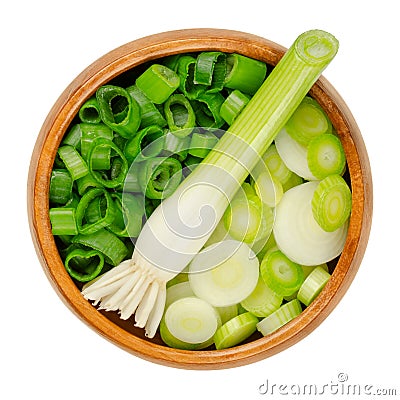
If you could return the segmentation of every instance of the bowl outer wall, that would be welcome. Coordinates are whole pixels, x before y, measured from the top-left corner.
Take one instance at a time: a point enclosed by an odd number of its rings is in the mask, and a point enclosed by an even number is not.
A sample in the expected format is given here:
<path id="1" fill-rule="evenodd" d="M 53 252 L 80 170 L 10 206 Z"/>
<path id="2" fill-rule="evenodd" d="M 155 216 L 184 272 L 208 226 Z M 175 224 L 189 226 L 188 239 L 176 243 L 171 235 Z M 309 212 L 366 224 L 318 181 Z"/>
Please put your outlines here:
<path id="1" fill-rule="evenodd" d="M 131 334 L 106 317 L 85 300 L 65 269 L 55 244 L 48 215 L 49 209 L 49 185 L 51 172 L 58 147 L 68 127 L 84 102 L 94 94 L 97 88 L 124 72 L 145 62 L 179 53 L 214 50 L 230 53 L 235 52 L 275 65 L 285 53 L 285 48 L 264 38 L 246 33 L 230 30 L 202 28 L 172 31 L 148 36 L 128 43 L 111 51 L 86 68 L 63 92 L 50 111 L 39 133 L 32 155 L 27 188 L 28 215 L 32 237 L 37 254 L 45 273 L 62 301 L 84 322 L 102 336 L 130 353 L 150 361 L 169 366 L 188 369 L 219 369 L 240 366 L 269 357 L 293 345 L 314 330 L 329 314 L 344 295 L 358 270 L 367 245 L 372 219 L 372 181 L 370 165 L 364 142 L 356 122 L 345 102 L 323 75 L 314 85 L 310 92 L 318 101 L 330 118 L 342 142 L 346 154 L 352 190 L 353 206 L 346 243 L 330 280 L 316 300 L 295 319 L 269 336 L 226 350 L 188 351 L 172 349 Z"/>

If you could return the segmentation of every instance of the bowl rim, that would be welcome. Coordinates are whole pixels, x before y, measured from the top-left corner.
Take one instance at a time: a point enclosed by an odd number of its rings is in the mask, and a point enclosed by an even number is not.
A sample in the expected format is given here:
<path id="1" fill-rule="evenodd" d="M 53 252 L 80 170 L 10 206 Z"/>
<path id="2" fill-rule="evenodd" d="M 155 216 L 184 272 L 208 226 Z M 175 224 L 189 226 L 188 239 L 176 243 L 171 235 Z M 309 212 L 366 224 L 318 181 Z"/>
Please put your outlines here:
<path id="1" fill-rule="evenodd" d="M 197 28 L 169 31 L 147 36 L 127 43 L 105 54 L 81 72 L 62 93 L 51 109 L 39 133 L 32 155 L 28 176 L 27 199 L 29 224 L 35 249 L 45 274 L 61 299 L 75 315 L 99 334 L 126 351 L 149 361 L 168 366 L 189 369 L 220 369 L 240 366 L 267 358 L 291 346 L 309 334 L 332 312 L 347 290 L 357 273 L 366 249 L 372 222 L 372 177 L 368 156 L 361 133 L 353 116 L 343 99 L 329 82 L 322 75 L 310 91 L 327 113 L 336 129 L 341 140 L 347 157 L 353 197 L 353 207 L 345 246 L 330 280 L 317 299 L 296 318 L 269 336 L 225 350 L 212 350 L 190 351 L 174 349 L 147 341 L 128 332 L 104 316 L 84 298 L 65 270 L 54 241 L 48 216 L 49 202 L 48 198 L 50 175 L 57 149 L 65 132 L 83 103 L 94 94 L 96 89 L 122 73 L 140 64 L 173 54 L 211 50 L 217 50 L 229 53 L 236 52 L 276 65 L 287 49 L 267 39 L 248 33 L 224 29 Z"/>

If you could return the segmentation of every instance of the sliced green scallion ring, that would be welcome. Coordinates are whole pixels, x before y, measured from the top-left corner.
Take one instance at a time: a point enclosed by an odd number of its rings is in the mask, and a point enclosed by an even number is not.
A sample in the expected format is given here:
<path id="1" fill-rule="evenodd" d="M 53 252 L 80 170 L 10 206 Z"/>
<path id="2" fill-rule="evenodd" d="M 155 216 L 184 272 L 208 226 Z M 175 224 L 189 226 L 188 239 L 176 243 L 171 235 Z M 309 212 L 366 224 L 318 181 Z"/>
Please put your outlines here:
<path id="1" fill-rule="evenodd" d="M 195 65 L 194 76 L 194 84 L 201 84 L 210 87 L 206 90 L 210 93 L 214 92 L 218 92 L 222 90 L 225 78 L 226 70 L 226 54 L 219 52 L 202 52 L 197 56 Z"/>
<path id="2" fill-rule="evenodd" d="M 280 181 L 282 185 L 286 184 L 290 179 L 293 173 L 286 165 L 280 156 L 276 148 L 276 144 L 271 144 L 270 146 L 264 154 L 262 158 L 265 164 L 271 175 Z"/>
<path id="3" fill-rule="evenodd" d="M 151 125 L 144 128 L 139 131 L 130 139 L 125 143 L 124 150 L 124 154 L 128 162 L 133 162 L 138 156 L 141 159 L 155 157 L 160 154 L 163 148 L 164 142 L 164 130 L 157 125 Z"/>
<path id="4" fill-rule="evenodd" d="M 315 177 L 319 179 L 323 179 L 329 175 L 336 174 L 341 174 L 345 167 L 346 161 L 345 154 L 340 139 L 336 136 L 332 134 L 324 134 L 316 137 L 309 142 L 307 149 L 307 161 L 310 170 Z"/>
<path id="5" fill-rule="evenodd" d="M 78 114 L 80 119 L 83 123 L 88 123 L 97 124 L 101 122 L 100 111 L 98 102 L 96 98 L 97 97 L 92 97 L 83 104 L 80 109 Z"/>
<path id="6" fill-rule="evenodd" d="M 179 86 L 180 80 L 178 76 L 174 71 L 163 65 L 159 64 L 153 64 L 137 78 L 135 84 L 154 104 L 161 104 L 165 102 Z"/>
<path id="7" fill-rule="evenodd" d="M 50 208 L 49 213 L 52 230 L 53 235 L 77 235 L 78 231 L 76 223 L 75 208 L 59 207 L 61 208 Z"/>
<path id="8" fill-rule="evenodd" d="M 58 149 L 58 153 L 60 157 L 64 163 L 71 176 L 73 180 L 76 180 L 83 177 L 89 172 L 88 167 L 86 163 L 81 156 L 77 150 L 73 147 L 68 145 L 64 145 Z"/>
<path id="9" fill-rule="evenodd" d="M 65 267 L 68 273 L 75 279 L 80 282 L 88 282 L 96 278 L 101 272 L 103 268 L 104 264 L 104 257 L 102 253 L 96 250 L 91 250 L 75 249 L 68 253 L 65 260 Z M 79 262 L 76 261 L 76 259 L 85 259 L 89 262 L 82 268 Z"/>
<path id="10" fill-rule="evenodd" d="M 259 321 L 258 318 L 251 313 L 247 312 L 239 315 L 223 324 L 216 332 L 214 336 L 214 342 L 217 350 L 229 348 L 235 346 L 239 344 L 252 335 L 256 330 L 257 325 Z"/>
<path id="11" fill-rule="evenodd" d="M 133 136 L 138 129 L 141 121 L 140 112 L 140 108 L 135 99 L 133 99 L 125 89 L 121 87 L 112 85 L 105 85 L 96 90 L 96 96 L 102 121 L 114 131 L 125 138 L 129 138 Z"/>
<path id="12" fill-rule="evenodd" d="M 331 275 L 321 267 L 318 266 L 313 270 L 305 280 L 298 292 L 297 296 L 298 300 L 307 306 L 309 306 L 313 300 L 317 297 L 331 277 Z"/>
<path id="13" fill-rule="evenodd" d="M 302 311 L 301 304 L 297 299 L 294 299 L 289 302 L 284 304 L 277 310 L 262 320 L 257 324 L 257 330 L 260 331 L 263 336 L 266 336 L 274 332 L 292 320 L 299 315 Z"/>
<path id="14" fill-rule="evenodd" d="M 224 86 L 231 89 L 237 89 L 248 94 L 254 94 L 261 85 L 266 77 L 267 69 L 266 64 L 260 61 L 238 54 L 229 54 L 226 59 L 227 65 L 227 71 Z"/>
<path id="15" fill-rule="evenodd" d="M 76 221 L 79 232 L 83 234 L 88 234 L 93 233 L 98 230 L 109 225 L 113 222 L 115 215 L 115 208 L 114 203 L 109 192 L 102 188 L 93 188 L 88 191 L 84 194 L 80 200 L 76 209 Z M 104 215 L 100 215 L 99 218 L 93 219 L 88 220 L 93 222 L 87 222 L 86 217 L 89 206 L 94 200 L 100 196 L 105 199 L 106 204 L 105 207 Z"/>
<path id="16" fill-rule="evenodd" d="M 150 199 L 164 199 L 170 196 L 175 191 L 182 179 L 182 165 L 178 160 L 172 157 L 165 158 L 163 157 L 156 157 L 144 161 L 140 167 L 138 174 L 138 178 L 141 190 Z"/>
<path id="17" fill-rule="evenodd" d="M 129 168 L 128 163 L 124 154 L 119 148 L 118 146 L 111 141 L 107 139 L 101 138 L 97 138 L 92 142 L 91 147 L 89 151 L 88 158 L 88 162 L 89 170 L 94 179 L 101 185 L 107 188 L 117 188 L 122 186 L 126 177 Z M 106 177 L 99 171 L 95 171 L 93 168 L 93 163 L 94 155 L 98 148 L 108 148 L 115 153 L 114 157 L 117 156 L 121 161 L 121 167 L 118 175 L 110 178 Z"/>
<path id="18" fill-rule="evenodd" d="M 96 231 L 96 232 L 89 234 L 79 234 L 75 236 L 71 241 L 75 244 L 80 244 L 87 247 L 97 250 L 104 255 L 106 261 L 115 266 L 121 263 L 128 254 L 128 249 L 124 243 L 113 233 L 103 228 Z"/>
<path id="19" fill-rule="evenodd" d="M 219 139 L 212 132 L 206 131 L 197 131 L 195 130 L 192 135 L 189 148 L 188 153 L 195 157 L 202 159 L 206 157 L 213 147 L 217 144 Z"/>
<path id="20" fill-rule="evenodd" d="M 343 226 L 350 216 L 352 205 L 352 197 L 350 189 L 345 180 L 339 175 L 331 175 L 320 181 L 315 190 L 312 200 L 312 212 L 315 219 L 322 229 L 327 232 L 332 232 Z"/>
<path id="21" fill-rule="evenodd" d="M 193 109 L 190 103 L 186 97 L 182 94 L 174 94 L 168 98 L 164 105 L 164 110 L 169 129 L 172 133 L 178 137 L 184 137 L 189 135 L 194 127 L 196 122 L 195 114 Z"/>
<path id="22" fill-rule="evenodd" d="M 161 127 L 166 127 L 167 123 L 164 117 L 153 102 L 135 85 L 133 85 L 126 88 L 127 91 L 131 97 L 135 99 L 139 106 L 141 113 L 141 118 L 140 129 L 142 129 L 152 125 L 157 125 Z"/>
<path id="23" fill-rule="evenodd" d="M 229 95 L 222 104 L 220 108 L 220 114 L 223 119 L 230 125 L 231 125 L 250 100 L 249 96 L 246 95 L 239 91 L 240 90 L 234 89 Z"/>
<path id="24" fill-rule="evenodd" d="M 65 169 L 53 169 L 51 174 L 50 181 L 49 198 L 51 203 L 64 205 L 71 199 L 72 195 L 73 180 L 69 172 Z"/>
<path id="25" fill-rule="evenodd" d="M 189 55 L 183 55 L 178 59 L 177 70 L 177 74 L 179 75 L 180 81 L 179 89 L 189 100 L 193 100 L 197 98 L 199 94 L 205 92 L 207 85 L 194 84 L 194 75 L 195 71 L 196 59 Z"/>
<path id="26" fill-rule="evenodd" d="M 283 301 L 283 297 L 275 292 L 268 286 L 265 283 L 261 276 L 260 276 L 256 287 L 250 295 L 240 303 L 243 308 L 258 317 L 266 317 L 279 308 Z"/>

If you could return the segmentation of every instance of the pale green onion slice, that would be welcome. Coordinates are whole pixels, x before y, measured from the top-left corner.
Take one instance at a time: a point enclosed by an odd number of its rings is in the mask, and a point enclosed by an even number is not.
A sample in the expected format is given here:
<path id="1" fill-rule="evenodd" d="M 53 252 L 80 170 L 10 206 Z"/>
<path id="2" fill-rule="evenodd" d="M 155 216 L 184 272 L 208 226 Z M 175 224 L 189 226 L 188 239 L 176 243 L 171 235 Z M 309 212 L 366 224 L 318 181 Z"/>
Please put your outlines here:
<path id="1" fill-rule="evenodd" d="M 183 281 L 185 282 L 178 283 L 171 286 L 167 288 L 166 295 L 165 311 L 172 303 L 173 303 L 177 300 L 188 297 L 193 297 L 195 296 L 188 281 Z"/>
<path id="2" fill-rule="evenodd" d="M 213 244 L 224 241 L 225 240 L 233 239 L 229 234 L 226 229 L 225 227 L 224 218 L 221 218 L 221 219 L 217 225 L 213 232 L 203 247 L 207 247 Z"/>
<path id="3" fill-rule="evenodd" d="M 290 136 L 298 142 L 306 146 L 314 138 L 320 135 L 330 133 L 332 132 L 332 125 L 329 119 L 317 101 L 308 96 L 306 96 L 286 124 L 285 127 Z"/>
<path id="4" fill-rule="evenodd" d="M 304 276 L 305 280 L 315 268 L 319 267 L 323 269 L 324 270 L 329 273 L 329 268 L 326 262 L 322 264 L 313 266 L 305 266 L 303 265 L 301 266 L 303 270 Z"/>
<path id="5" fill-rule="evenodd" d="M 238 306 L 239 305 L 235 304 L 234 305 L 222 307 L 216 307 L 216 309 L 221 319 L 221 323 L 224 324 L 238 315 Z"/>
<path id="6" fill-rule="evenodd" d="M 272 231 L 274 217 L 272 209 L 265 203 L 261 202 L 260 198 L 256 196 L 246 197 L 243 192 L 239 192 L 228 207 L 223 217 L 225 228 L 231 237 L 237 240 L 249 243 L 269 237 Z"/>
<path id="7" fill-rule="evenodd" d="M 300 287 L 304 280 L 304 276 L 303 271 L 300 265 L 292 261 L 284 254 L 279 249 L 266 254 L 266 255 L 262 261 L 260 268 L 261 275 L 263 280 L 266 284 L 269 287 L 279 295 L 284 296 L 289 296 L 296 292 Z"/>
<path id="8" fill-rule="evenodd" d="M 166 326 L 164 317 L 161 321 L 159 328 L 162 341 L 168 346 L 174 348 L 184 350 L 200 350 L 208 347 L 212 345 L 214 341 L 213 337 L 202 343 L 188 343 L 180 340 L 173 336 Z"/>
<path id="9" fill-rule="evenodd" d="M 317 297 L 331 277 L 331 275 L 321 267 L 317 266 L 305 280 L 298 292 L 297 299 L 307 306 L 309 306 L 313 300 Z"/>
<path id="10" fill-rule="evenodd" d="M 166 326 L 171 334 L 176 338 L 184 342 L 193 344 L 202 343 L 214 336 L 219 324 L 219 316 L 215 308 L 205 301 L 199 298 L 193 297 L 189 297 L 185 298 L 182 298 L 172 303 L 167 309 L 164 316 Z"/>
<path id="11" fill-rule="evenodd" d="M 285 192 L 293 187 L 297 186 L 303 183 L 304 183 L 304 181 L 302 177 L 293 172 L 290 177 L 289 180 L 282 185 L 283 189 L 284 193 Z"/>
<path id="12" fill-rule="evenodd" d="M 279 308 L 283 300 L 282 296 L 273 291 L 270 287 L 267 286 L 261 276 L 260 276 L 256 287 L 250 295 L 240 303 L 243 308 L 258 317 L 266 317 Z"/>
<path id="13" fill-rule="evenodd" d="M 273 230 L 275 239 L 278 246 L 286 256 L 295 262 L 301 265 L 318 265 L 329 261 L 335 258 L 342 252 L 347 235 L 348 223 L 344 224 L 334 232 L 327 232 L 320 227 L 313 215 L 311 203 L 315 190 L 319 183 L 317 182 L 307 182 L 293 188 L 284 193 L 281 201 L 276 208 L 275 222 Z"/>
<path id="14" fill-rule="evenodd" d="M 256 331 L 256 327 L 259 321 L 252 313 L 248 312 L 239 315 L 222 325 L 216 332 L 214 336 L 214 342 L 217 350 L 219 350 L 232 347 L 242 342 L 250 336 Z"/>
<path id="15" fill-rule="evenodd" d="M 315 219 L 319 225 L 324 231 L 329 232 L 335 231 L 344 225 L 350 216 L 352 203 L 352 197 L 350 189 L 345 180 L 339 175 L 331 175 L 322 180 L 316 188 L 312 198 L 312 212 Z"/>
<path id="16" fill-rule="evenodd" d="M 318 180 L 312 173 L 309 168 L 307 158 L 307 147 L 299 143 L 295 140 L 287 133 L 286 129 L 282 129 L 275 138 L 275 142 L 277 151 L 284 162 L 289 169 L 296 174 L 301 177 L 307 180 Z"/>
<path id="17" fill-rule="evenodd" d="M 219 307 L 229 306 L 240 302 L 248 296 L 254 289 L 257 283 L 259 275 L 259 261 L 247 244 L 233 240 L 228 240 L 212 245 L 204 249 L 194 257 L 189 267 L 189 281 L 193 291 L 197 297 L 204 299 L 214 306 Z"/>
<path id="18" fill-rule="evenodd" d="M 282 185 L 289 181 L 289 180 L 293 174 L 283 161 L 278 152 L 274 143 L 267 149 L 262 158 L 271 175 L 281 182 Z"/>
<path id="19" fill-rule="evenodd" d="M 258 175 L 254 183 L 254 188 L 258 197 L 260 198 L 263 203 L 270 207 L 275 207 L 280 201 L 283 195 L 283 187 L 281 183 L 277 178 L 273 176 L 267 171 Z"/>
<path id="20" fill-rule="evenodd" d="M 344 171 L 346 160 L 344 151 L 340 139 L 336 136 L 332 134 L 324 134 L 312 139 L 309 143 L 307 149 L 307 160 L 309 168 L 313 175 L 319 179 L 323 179 L 329 175 L 336 174 L 340 174 Z"/>
<path id="21" fill-rule="evenodd" d="M 284 304 L 277 310 L 270 315 L 266 317 L 257 324 L 257 330 L 260 331 L 263 336 L 266 336 L 274 332 L 292 320 L 299 315 L 302 311 L 301 304 L 297 299 L 294 299 L 289 302 Z"/>

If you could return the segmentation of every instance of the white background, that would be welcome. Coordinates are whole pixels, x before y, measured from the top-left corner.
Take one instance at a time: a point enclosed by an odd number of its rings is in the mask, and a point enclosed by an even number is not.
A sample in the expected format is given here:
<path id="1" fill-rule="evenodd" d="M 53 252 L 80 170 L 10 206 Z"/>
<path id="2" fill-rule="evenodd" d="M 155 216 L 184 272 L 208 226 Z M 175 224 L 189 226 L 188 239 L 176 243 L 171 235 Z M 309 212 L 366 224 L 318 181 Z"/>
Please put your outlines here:
<path id="1" fill-rule="evenodd" d="M 337 1 L 328 2 L 308 0 L 244 1 L 193 0 L 133 1 L 73 0 L 62 2 L 12 0 L 0 5 L 1 69 L 0 81 L 1 215 L 0 302 L 1 306 L 0 397 L 4 399 L 121 399 L 148 398 L 199 399 L 224 397 L 232 399 L 291 398 L 283 395 L 260 395 L 257 388 L 268 380 L 270 384 L 328 384 L 337 382 L 338 373 L 348 373 L 349 383 L 368 384 L 383 388 L 400 388 L 398 366 L 399 350 L 399 292 L 400 288 L 399 241 L 399 96 L 400 86 L 399 47 L 400 31 L 396 1 Z M 288 47 L 299 33 L 317 27 L 333 33 L 341 42 L 339 53 L 324 74 L 340 93 L 352 111 L 362 132 L 369 153 L 374 183 L 374 211 L 372 231 L 365 256 L 356 278 L 341 302 L 321 326 L 303 340 L 280 354 L 248 366 L 220 371 L 189 371 L 160 366 L 132 356 L 97 335 L 66 308 L 51 287 L 37 259 L 29 232 L 26 208 L 26 182 L 31 153 L 40 128 L 50 108 L 67 85 L 88 65 L 113 48 L 146 35 L 162 31 L 195 27 L 209 27 L 233 29 L 260 35 Z"/>

